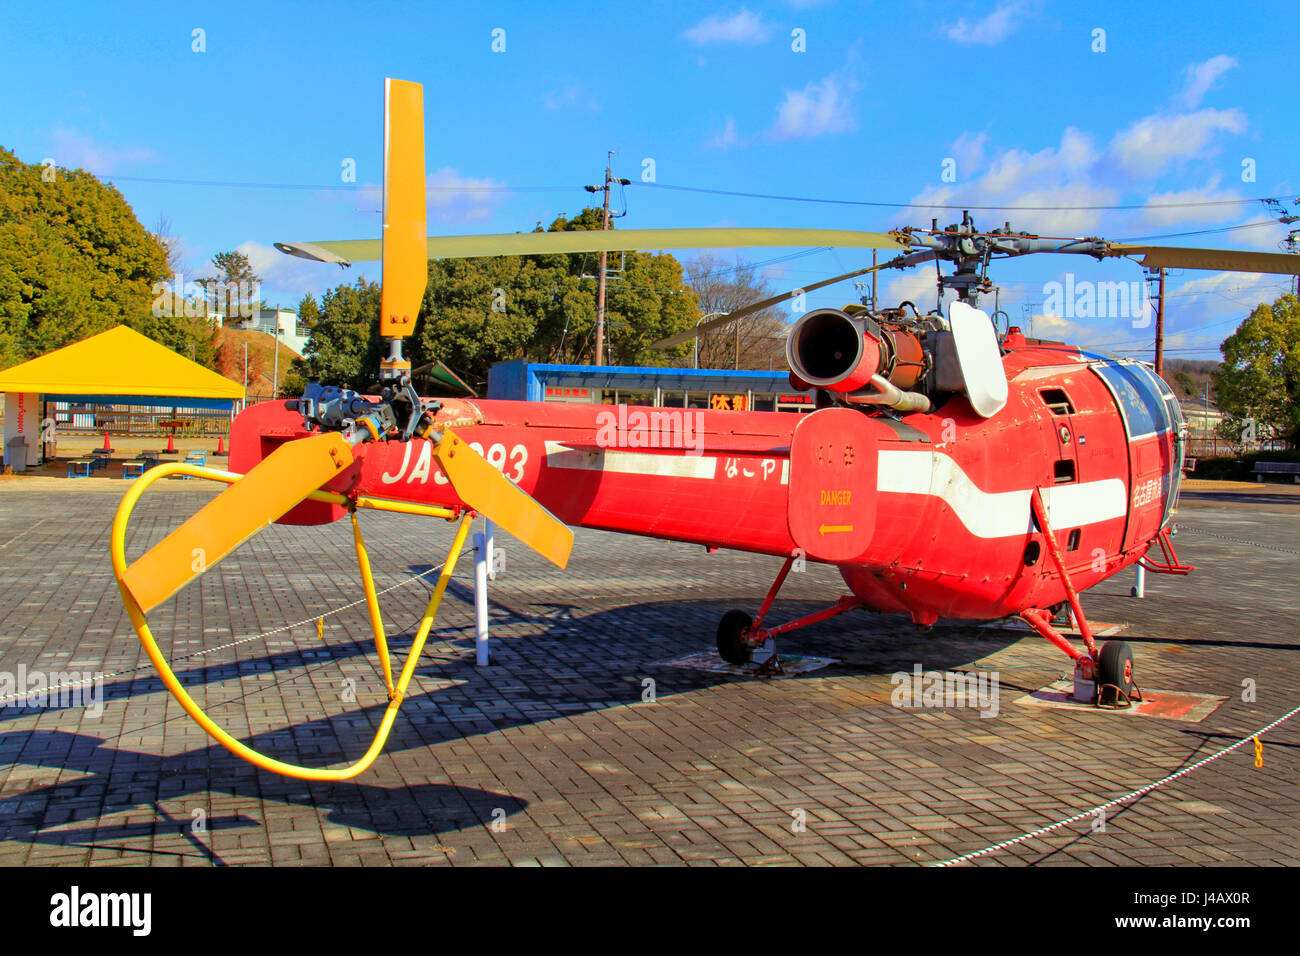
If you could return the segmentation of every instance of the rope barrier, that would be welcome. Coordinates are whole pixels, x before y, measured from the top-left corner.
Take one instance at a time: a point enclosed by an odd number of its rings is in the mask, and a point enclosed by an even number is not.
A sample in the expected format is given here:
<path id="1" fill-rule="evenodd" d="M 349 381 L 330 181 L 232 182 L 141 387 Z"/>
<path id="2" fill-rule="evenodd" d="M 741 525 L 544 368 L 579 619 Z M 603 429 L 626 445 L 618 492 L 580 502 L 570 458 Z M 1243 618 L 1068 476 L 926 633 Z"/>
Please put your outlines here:
<path id="1" fill-rule="evenodd" d="M 1204 766 L 1268 732 L 1300 712 L 1300 705 L 1285 715 L 1214 754 L 1192 765 L 1125 795 L 1047 826 L 992 845 L 980 850 L 943 861 L 927 864 L 934 867 L 945 867 L 962 863 L 1035 838 L 1107 809 L 1151 792 L 1164 785 L 1190 773 Z"/>

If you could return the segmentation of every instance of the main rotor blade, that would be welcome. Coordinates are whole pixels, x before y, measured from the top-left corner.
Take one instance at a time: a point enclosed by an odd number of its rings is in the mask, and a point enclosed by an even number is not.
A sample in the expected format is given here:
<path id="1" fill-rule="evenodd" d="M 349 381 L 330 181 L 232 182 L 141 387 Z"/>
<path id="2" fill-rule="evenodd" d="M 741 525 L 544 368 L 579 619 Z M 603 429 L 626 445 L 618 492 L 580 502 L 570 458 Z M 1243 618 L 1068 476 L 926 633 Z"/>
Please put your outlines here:
<path id="1" fill-rule="evenodd" d="M 887 268 L 902 268 L 935 259 L 935 252 L 923 251 L 898 257 L 887 262 L 830 278 L 756 302 L 698 325 L 693 328 L 663 339 L 651 344 L 650 348 L 662 350 L 687 342 L 713 329 L 788 300 L 800 294 L 819 289 L 852 278 Z"/>
<path id="2" fill-rule="evenodd" d="M 448 427 L 433 453 L 460 499 L 470 508 L 499 526 L 562 569 L 566 566 L 573 545 L 573 532 L 538 502 L 509 480 Z"/>
<path id="3" fill-rule="evenodd" d="M 906 250 L 909 244 L 897 234 L 848 230 L 773 228 L 709 228 L 687 229 L 600 230 L 438 237 L 427 237 L 427 257 L 431 259 L 667 249 L 774 247 L 846 247 Z M 382 253 L 378 240 L 341 240 L 337 241 L 274 243 L 280 251 L 307 259 L 342 264 L 379 259 Z"/>
<path id="4" fill-rule="evenodd" d="M 255 533 L 276 520 L 347 467 L 355 460 L 350 445 L 337 433 L 327 433 L 285 443 L 129 566 L 121 581 L 146 614 L 216 563 Z"/>
<path id="5" fill-rule="evenodd" d="M 385 83 L 383 237 L 381 241 L 382 273 L 381 336 L 402 338 L 412 333 L 427 281 L 428 270 L 424 249 L 427 229 L 422 85 L 416 83 L 388 78 Z"/>
<path id="6" fill-rule="evenodd" d="M 1142 265 L 1149 268 L 1183 268 L 1203 270 L 1300 275 L 1300 255 L 1285 253 L 1119 244 L 1111 242 L 1108 254 L 1118 256 L 1143 255 Z"/>

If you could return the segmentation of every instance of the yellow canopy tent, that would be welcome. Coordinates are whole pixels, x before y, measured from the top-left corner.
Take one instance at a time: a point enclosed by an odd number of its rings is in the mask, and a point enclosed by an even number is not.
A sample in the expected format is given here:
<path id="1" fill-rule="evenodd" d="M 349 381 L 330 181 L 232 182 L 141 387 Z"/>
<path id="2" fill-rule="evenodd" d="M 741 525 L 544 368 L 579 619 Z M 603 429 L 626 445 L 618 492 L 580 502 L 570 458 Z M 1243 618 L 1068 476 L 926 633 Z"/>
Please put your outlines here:
<path id="1" fill-rule="evenodd" d="M 119 326 L 0 372 L 0 391 L 6 395 L 5 434 L 5 461 L 16 456 L 19 441 L 27 447 L 26 459 L 17 465 L 34 464 L 39 451 L 38 409 L 41 401 L 71 401 L 76 403 L 230 409 L 246 395 L 243 386 L 199 365 L 125 326 Z"/>
<path id="2" fill-rule="evenodd" d="M 79 401 L 92 402 L 101 400 L 122 405 L 127 397 L 162 397 L 165 401 L 150 401 L 150 405 L 176 404 L 175 398 L 185 407 L 230 407 L 230 403 L 244 398 L 244 386 L 197 364 L 126 326 L 117 327 L 0 372 L 0 392 L 47 393 L 47 400 L 64 400 L 53 396 L 77 396 Z M 187 400 L 196 398 L 221 400 L 219 404 L 196 405 Z"/>

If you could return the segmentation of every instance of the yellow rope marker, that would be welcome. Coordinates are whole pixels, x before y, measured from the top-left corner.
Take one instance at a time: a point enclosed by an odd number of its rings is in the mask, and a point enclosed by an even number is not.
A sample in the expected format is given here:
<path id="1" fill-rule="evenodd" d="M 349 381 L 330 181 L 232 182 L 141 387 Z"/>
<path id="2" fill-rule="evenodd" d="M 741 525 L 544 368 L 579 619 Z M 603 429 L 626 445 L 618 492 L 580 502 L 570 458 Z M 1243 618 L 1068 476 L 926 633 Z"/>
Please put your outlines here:
<path id="1" fill-rule="evenodd" d="M 1254 764 L 1256 768 L 1263 768 L 1263 746 L 1261 741 L 1258 736 L 1253 738 L 1255 751 L 1255 760 Z"/>
<path id="2" fill-rule="evenodd" d="M 319 641 L 324 639 L 324 618 L 323 616 L 317 620 L 317 633 Z"/>
<path id="3" fill-rule="evenodd" d="M 235 738 L 208 716 L 181 684 L 158 646 L 140 606 L 123 580 L 128 567 L 125 555 L 125 533 L 130 514 L 143 491 L 155 481 L 175 473 L 233 484 L 242 478 L 237 474 L 170 462 L 152 469 L 134 483 L 119 505 L 112 526 L 110 549 L 113 569 L 126 610 L 143 647 L 167 688 L 190 716 L 211 736 L 232 753 L 265 770 L 304 780 L 335 781 L 353 778 L 368 769 L 382 750 L 392 727 L 406 689 L 413 676 L 439 606 L 471 527 L 472 513 L 463 514 L 434 590 L 370 747 L 358 761 L 341 768 L 310 768 L 287 763 L 260 753 Z M 355 505 L 380 510 L 455 518 L 451 510 L 373 499 L 358 499 Z M 347 505 L 349 501 L 344 496 L 316 491 L 306 498 Z M 367 594 L 374 591 L 368 565 L 363 570 Z"/>

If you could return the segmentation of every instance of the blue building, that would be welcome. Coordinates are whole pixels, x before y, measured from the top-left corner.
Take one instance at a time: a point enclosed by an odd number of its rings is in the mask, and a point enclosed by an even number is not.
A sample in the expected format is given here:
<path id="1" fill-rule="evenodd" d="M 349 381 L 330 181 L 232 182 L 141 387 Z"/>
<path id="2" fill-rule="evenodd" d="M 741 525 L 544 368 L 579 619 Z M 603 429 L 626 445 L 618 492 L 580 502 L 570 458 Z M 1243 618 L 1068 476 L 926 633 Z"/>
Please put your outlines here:
<path id="1" fill-rule="evenodd" d="M 551 402 L 761 411 L 811 411 L 814 407 L 813 393 L 792 390 L 787 372 L 739 370 L 544 364 L 522 360 L 497 364 L 489 370 L 488 398 Z"/>

